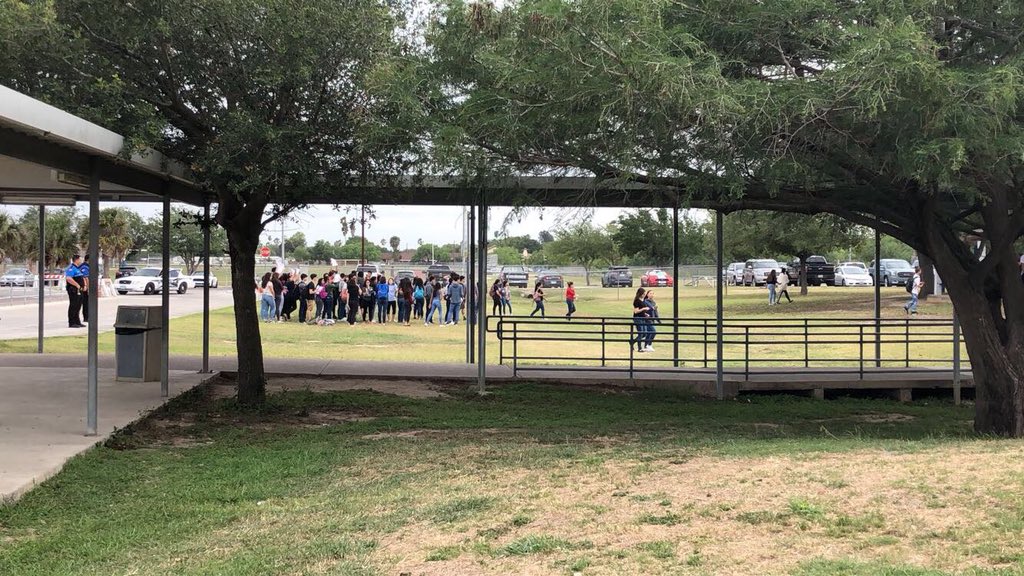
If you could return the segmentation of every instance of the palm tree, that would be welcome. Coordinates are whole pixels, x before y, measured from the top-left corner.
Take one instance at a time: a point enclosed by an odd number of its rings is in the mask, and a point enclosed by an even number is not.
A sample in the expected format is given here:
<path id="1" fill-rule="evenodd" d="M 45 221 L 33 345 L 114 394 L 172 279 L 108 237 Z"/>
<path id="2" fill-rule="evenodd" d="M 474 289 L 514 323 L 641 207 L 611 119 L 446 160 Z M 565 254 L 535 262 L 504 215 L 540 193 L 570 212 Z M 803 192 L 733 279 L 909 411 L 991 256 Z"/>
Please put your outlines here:
<path id="1" fill-rule="evenodd" d="M 393 255 L 393 261 L 396 262 L 399 260 L 400 256 L 399 248 L 400 246 L 400 238 L 397 236 L 392 236 L 389 241 L 390 245 Z"/>
<path id="2" fill-rule="evenodd" d="M 99 216 L 100 235 L 99 246 L 100 253 L 108 267 L 117 267 L 126 253 L 134 247 L 137 234 L 141 231 L 141 219 L 133 211 L 123 208 L 112 207 L 101 210 Z"/>
<path id="3" fill-rule="evenodd" d="M 9 256 L 16 257 L 24 244 L 24 240 L 22 232 L 18 226 L 17 222 L 5 213 L 0 213 L 0 260 Z"/>

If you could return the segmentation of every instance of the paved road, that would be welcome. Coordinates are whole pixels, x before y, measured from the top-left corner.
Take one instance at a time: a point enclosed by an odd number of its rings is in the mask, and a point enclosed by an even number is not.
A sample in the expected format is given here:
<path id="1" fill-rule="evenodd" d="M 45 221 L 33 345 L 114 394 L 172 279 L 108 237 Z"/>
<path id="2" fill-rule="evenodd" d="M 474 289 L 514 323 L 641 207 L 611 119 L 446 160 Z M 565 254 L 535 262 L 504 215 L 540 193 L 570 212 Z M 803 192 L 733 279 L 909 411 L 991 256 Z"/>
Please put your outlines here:
<path id="1" fill-rule="evenodd" d="M 38 308 L 34 302 L 30 304 L 10 306 L 0 308 L 0 340 L 27 338 L 35 338 L 37 334 Z M 99 301 L 98 325 L 100 332 L 112 331 L 118 305 L 160 305 L 161 299 L 159 295 L 128 295 L 102 298 Z M 44 306 L 44 328 L 46 336 L 84 335 L 88 332 L 84 329 L 71 329 L 67 327 L 67 299 L 47 301 Z M 202 312 L 202 290 L 198 289 L 183 295 L 170 294 L 171 318 Z M 231 290 L 221 288 L 211 290 L 211 310 L 232 305 Z"/>

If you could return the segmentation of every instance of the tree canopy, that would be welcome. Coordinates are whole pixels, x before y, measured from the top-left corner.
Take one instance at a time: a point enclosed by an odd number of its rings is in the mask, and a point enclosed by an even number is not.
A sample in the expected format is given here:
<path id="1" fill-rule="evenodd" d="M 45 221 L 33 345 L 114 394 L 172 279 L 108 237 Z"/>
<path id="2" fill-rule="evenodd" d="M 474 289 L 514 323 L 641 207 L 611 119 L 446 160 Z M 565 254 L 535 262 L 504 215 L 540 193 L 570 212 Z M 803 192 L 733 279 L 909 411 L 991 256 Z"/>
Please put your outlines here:
<path id="1" fill-rule="evenodd" d="M 435 20 L 427 40 L 434 51 L 427 73 L 444 94 L 430 102 L 438 159 L 462 170 L 587 172 L 612 181 L 647 183 L 664 191 L 665 203 L 725 210 L 762 209 L 810 214 L 827 213 L 882 231 L 932 258 L 961 316 L 978 391 L 976 429 L 986 432 L 1024 435 L 1024 291 L 1011 250 L 1024 232 L 1024 129 L 1024 3 L 1007 0 L 957 2 L 867 0 L 860 2 L 766 0 L 762 1 L 526 0 L 499 7 L 451 1 Z M 984 260 L 966 244 L 965 235 L 981 235 L 990 247 Z"/>

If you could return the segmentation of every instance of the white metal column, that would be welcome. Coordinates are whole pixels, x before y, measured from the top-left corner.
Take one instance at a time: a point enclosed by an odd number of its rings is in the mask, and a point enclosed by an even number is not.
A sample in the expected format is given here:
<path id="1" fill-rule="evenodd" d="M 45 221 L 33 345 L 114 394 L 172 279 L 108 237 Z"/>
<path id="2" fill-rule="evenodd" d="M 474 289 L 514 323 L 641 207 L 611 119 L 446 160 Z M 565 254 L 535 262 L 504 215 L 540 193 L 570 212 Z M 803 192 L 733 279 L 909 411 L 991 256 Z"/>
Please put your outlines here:
<path id="1" fill-rule="evenodd" d="M 99 208 L 100 174 L 99 164 L 94 157 L 91 161 L 89 213 L 89 237 L 87 251 L 90 261 L 88 282 L 90 287 L 86 295 L 89 301 L 88 343 L 87 347 L 88 363 L 87 436 L 97 435 L 98 425 L 98 322 L 99 314 L 97 297 L 99 270 L 98 245 L 99 231 Z"/>

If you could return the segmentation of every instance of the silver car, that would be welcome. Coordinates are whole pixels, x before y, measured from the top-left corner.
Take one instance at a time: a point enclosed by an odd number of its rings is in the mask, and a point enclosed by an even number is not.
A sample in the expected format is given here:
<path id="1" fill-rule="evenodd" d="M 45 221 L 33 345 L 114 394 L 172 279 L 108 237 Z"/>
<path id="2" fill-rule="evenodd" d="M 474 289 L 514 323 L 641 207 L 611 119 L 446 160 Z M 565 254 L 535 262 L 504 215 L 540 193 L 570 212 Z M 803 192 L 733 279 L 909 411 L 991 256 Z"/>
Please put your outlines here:
<path id="1" fill-rule="evenodd" d="M 0 277 L 0 286 L 34 286 L 36 277 L 34 273 L 24 268 L 11 268 L 7 273 Z"/>
<path id="2" fill-rule="evenodd" d="M 781 271 L 781 267 L 777 261 L 773 259 L 752 259 L 745 262 L 742 280 L 743 285 L 756 286 L 763 285 L 770 270 L 775 270 L 777 275 Z"/>
<path id="3" fill-rule="evenodd" d="M 744 262 L 735 262 L 728 265 L 725 274 L 725 278 L 728 284 L 734 285 L 738 285 L 742 282 L 744 267 Z"/>

